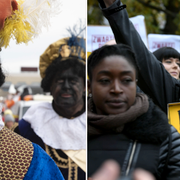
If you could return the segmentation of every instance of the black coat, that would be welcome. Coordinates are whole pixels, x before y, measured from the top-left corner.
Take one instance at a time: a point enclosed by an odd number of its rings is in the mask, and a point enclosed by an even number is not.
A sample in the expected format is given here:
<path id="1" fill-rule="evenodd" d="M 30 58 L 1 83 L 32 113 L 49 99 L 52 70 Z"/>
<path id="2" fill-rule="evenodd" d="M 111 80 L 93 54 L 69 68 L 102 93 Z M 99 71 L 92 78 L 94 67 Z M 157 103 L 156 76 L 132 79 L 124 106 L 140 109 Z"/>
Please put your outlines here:
<path id="1" fill-rule="evenodd" d="M 99 0 L 103 11 L 104 16 L 107 18 L 114 34 L 117 43 L 122 43 L 130 46 L 135 53 L 136 57 L 136 63 L 138 67 L 139 76 L 138 81 L 138 85 L 145 94 L 149 95 L 158 106 L 167 114 L 167 103 L 180 102 L 180 81 L 172 77 L 166 70 L 161 62 L 157 60 L 155 56 L 150 52 L 144 44 L 141 38 L 135 29 L 133 25 L 129 20 L 128 15 L 126 9 L 122 8 L 122 4 L 120 0 L 116 0 L 112 6 L 108 8 L 104 8 L 103 0 Z"/>
<path id="2" fill-rule="evenodd" d="M 91 176 L 100 166 L 105 160 L 110 159 L 114 159 L 120 164 L 121 168 L 121 175 L 129 174 L 136 168 L 141 168 L 145 169 L 154 174 L 157 180 L 174 180 L 180 178 L 180 136 L 173 126 L 169 125 L 167 121 L 166 115 L 156 106 L 151 102 L 148 111 L 148 112 L 142 115 L 134 121 L 125 125 L 123 132 L 119 134 L 106 134 L 98 136 L 93 137 L 89 137 L 88 144 L 88 176 Z M 130 157 L 132 157 L 132 161 L 130 161 Z"/>

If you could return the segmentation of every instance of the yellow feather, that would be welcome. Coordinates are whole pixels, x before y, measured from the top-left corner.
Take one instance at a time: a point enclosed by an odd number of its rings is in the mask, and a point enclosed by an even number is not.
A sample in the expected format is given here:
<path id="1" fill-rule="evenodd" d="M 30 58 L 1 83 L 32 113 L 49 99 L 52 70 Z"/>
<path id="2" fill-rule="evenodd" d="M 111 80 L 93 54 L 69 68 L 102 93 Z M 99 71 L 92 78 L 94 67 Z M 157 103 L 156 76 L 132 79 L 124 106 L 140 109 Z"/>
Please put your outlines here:
<path id="1" fill-rule="evenodd" d="M 24 43 L 26 43 L 30 41 L 40 33 L 43 26 L 48 28 L 49 22 L 49 17 L 56 14 L 58 12 L 59 14 L 59 8 L 58 8 L 60 5 L 59 0 L 37 0 L 30 2 L 28 1 L 30 0 L 17 0 L 18 4 L 18 10 L 15 10 L 12 15 L 5 20 L 4 27 L 0 32 L 0 47 L 5 47 L 6 49 L 9 45 L 11 39 L 15 40 L 17 44 Z M 47 4 L 48 6 L 50 8 L 47 8 Z"/>
<path id="2" fill-rule="evenodd" d="M 16 42 L 17 44 L 22 43 L 26 43 L 31 40 L 32 40 L 32 37 L 35 32 L 33 32 L 32 28 L 28 22 L 24 20 L 27 18 L 24 14 L 23 9 L 21 6 L 24 1 L 20 0 L 18 2 L 18 10 L 14 11 L 13 15 L 5 20 L 5 24 L 3 29 L 0 32 L 0 47 L 5 47 L 9 46 L 10 40 L 11 38 L 16 40 Z"/>

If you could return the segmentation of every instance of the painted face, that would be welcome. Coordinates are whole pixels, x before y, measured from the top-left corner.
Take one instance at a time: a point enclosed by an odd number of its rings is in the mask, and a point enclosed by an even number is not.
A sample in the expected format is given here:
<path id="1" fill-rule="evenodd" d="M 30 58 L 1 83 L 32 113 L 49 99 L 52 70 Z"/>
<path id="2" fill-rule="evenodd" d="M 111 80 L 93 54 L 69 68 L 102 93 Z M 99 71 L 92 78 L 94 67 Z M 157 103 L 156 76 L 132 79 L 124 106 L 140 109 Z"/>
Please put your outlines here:
<path id="1" fill-rule="evenodd" d="M 57 106 L 61 108 L 63 107 L 67 108 L 72 107 L 77 107 L 80 105 L 81 107 L 84 102 L 83 101 L 83 94 L 85 90 L 83 79 L 84 78 L 82 78 L 78 76 L 73 73 L 71 68 L 66 70 L 65 70 L 62 72 L 58 72 L 55 77 L 51 86 L 51 93 L 53 97 L 55 104 L 55 106 Z"/>
<path id="2" fill-rule="evenodd" d="M 170 75 L 177 79 L 179 79 L 180 71 L 180 60 L 177 58 L 170 58 L 168 59 L 163 59 L 162 63 L 167 71 L 171 74 Z"/>
<path id="3" fill-rule="evenodd" d="M 92 93 L 93 101 L 95 105 L 97 113 L 97 114 L 112 115 L 119 114 L 126 111 L 127 110 L 134 104 L 136 95 L 136 75 L 135 70 L 131 64 L 127 61 L 125 57 L 117 55 L 116 55 L 106 57 L 93 69 L 92 74 L 92 80 L 89 87 L 90 87 L 89 92 Z"/>

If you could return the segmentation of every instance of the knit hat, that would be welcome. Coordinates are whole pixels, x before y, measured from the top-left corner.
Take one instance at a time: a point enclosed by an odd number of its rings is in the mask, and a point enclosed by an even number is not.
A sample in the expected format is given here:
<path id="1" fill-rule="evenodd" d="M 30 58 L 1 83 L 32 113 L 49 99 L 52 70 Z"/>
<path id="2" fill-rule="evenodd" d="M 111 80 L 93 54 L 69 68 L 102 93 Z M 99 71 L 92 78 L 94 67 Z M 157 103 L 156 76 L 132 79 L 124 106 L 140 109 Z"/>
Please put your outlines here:
<path id="1" fill-rule="evenodd" d="M 11 110 L 12 109 L 7 109 L 4 111 L 4 115 L 9 114 L 13 116 L 13 114 Z"/>
<path id="2" fill-rule="evenodd" d="M 4 122 L 7 123 L 5 122 L 9 122 L 12 121 L 10 122 L 15 122 L 15 121 L 14 117 L 10 114 L 6 114 L 4 117 Z"/>

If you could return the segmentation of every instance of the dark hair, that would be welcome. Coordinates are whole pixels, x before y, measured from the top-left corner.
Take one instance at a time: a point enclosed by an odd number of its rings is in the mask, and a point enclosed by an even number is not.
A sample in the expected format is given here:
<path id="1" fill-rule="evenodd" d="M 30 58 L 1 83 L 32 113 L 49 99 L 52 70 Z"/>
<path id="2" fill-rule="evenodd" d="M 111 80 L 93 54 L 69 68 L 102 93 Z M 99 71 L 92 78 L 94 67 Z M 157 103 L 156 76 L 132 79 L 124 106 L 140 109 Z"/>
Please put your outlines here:
<path id="1" fill-rule="evenodd" d="M 163 47 L 161 48 L 160 48 L 157 50 L 153 52 L 153 53 L 157 59 L 158 60 L 161 62 L 163 61 L 164 58 L 165 60 L 171 58 L 178 58 L 180 61 L 180 53 L 176 50 L 174 48 L 168 47 Z"/>
<path id="2" fill-rule="evenodd" d="M 41 86 L 45 93 L 46 92 L 50 92 L 50 88 L 53 80 L 57 72 L 61 72 L 68 69 L 72 69 L 73 73 L 79 76 L 80 77 L 82 77 L 84 81 L 84 86 L 85 84 L 85 65 L 76 58 L 66 59 L 68 60 L 61 61 L 61 57 L 58 57 L 49 65 L 45 72 L 45 76 L 42 80 L 41 82 Z"/>
<path id="3" fill-rule="evenodd" d="M 138 76 L 137 67 L 135 63 L 136 58 L 134 53 L 129 46 L 122 44 L 118 44 L 116 45 L 105 45 L 98 49 L 97 49 L 94 51 L 92 53 L 88 58 L 88 72 L 89 80 L 92 81 L 92 71 L 102 59 L 108 56 L 115 55 L 119 55 L 125 57 L 129 63 L 133 66 L 136 72 L 136 79 Z"/>
<path id="4" fill-rule="evenodd" d="M 1 65 L 0 63 L 0 88 L 5 81 L 5 76 L 2 70 Z"/>

